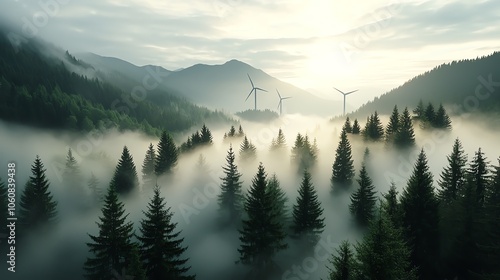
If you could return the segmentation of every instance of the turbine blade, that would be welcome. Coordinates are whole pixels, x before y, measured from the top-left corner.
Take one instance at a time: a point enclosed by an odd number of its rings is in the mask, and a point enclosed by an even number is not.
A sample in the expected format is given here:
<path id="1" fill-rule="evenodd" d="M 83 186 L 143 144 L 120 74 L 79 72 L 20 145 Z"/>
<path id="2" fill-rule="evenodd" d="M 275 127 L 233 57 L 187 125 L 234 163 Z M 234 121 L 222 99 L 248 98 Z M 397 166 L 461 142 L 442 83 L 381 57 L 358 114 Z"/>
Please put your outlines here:
<path id="1" fill-rule="evenodd" d="M 245 100 L 246 101 L 247 101 L 249 97 L 250 97 L 253 91 L 253 89 L 252 89 Z"/>
<path id="2" fill-rule="evenodd" d="M 259 89 L 258 87 L 254 89 L 259 90 L 266 92 L 269 92 L 267 90 L 260 88 Z"/>
<path id="3" fill-rule="evenodd" d="M 277 108 L 278 110 L 281 104 L 281 99 L 278 104 Z"/>
<path id="4" fill-rule="evenodd" d="M 344 95 L 345 93 L 342 91 L 334 87 L 333 88 L 339 92 Z"/>
<path id="5" fill-rule="evenodd" d="M 278 90 L 276 88 L 276 91 L 280 99 L 281 99 L 281 96 Z"/>
<path id="6" fill-rule="evenodd" d="M 252 87 L 252 89 L 255 88 L 253 82 L 248 73 L 247 74 L 247 75 L 251 83 Z"/>
<path id="7" fill-rule="evenodd" d="M 343 95 L 348 95 L 357 91 L 359 90 L 353 90 L 355 91 L 348 92 Z"/>
<path id="8" fill-rule="evenodd" d="M 293 98 L 291 97 L 285 97 L 283 98 L 282 99 L 282 100 L 287 99 Z"/>

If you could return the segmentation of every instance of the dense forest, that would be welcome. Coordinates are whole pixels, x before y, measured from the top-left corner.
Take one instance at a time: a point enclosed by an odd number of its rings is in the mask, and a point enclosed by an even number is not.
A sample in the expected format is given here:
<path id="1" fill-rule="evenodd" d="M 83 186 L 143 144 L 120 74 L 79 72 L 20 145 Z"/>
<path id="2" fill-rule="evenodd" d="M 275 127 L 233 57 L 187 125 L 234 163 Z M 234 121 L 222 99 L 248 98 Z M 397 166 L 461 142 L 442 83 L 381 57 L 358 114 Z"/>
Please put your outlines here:
<path id="1" fill-rule="evenodd" d="M 164 129 L 173 132 L 186 130 L 195 125 L 205 122 L 231 122 L 230 118 L 222 113 L 197 106 L 179 97 L 174 96 L 155 88 L 147 90 L 143 87 L 136 92 L 125 92 L 112 86 L 104 81 L 78 74 L 71 69 L 79 69 L 83 71 L 91 66 L 84 62 L 76 59 L 68 53 L 34 39 L 19 46 L 13 46 L 3 31 L 0 35 L 0 107 L 0 119 L 12 122 L 44 128 L 66 129 L 78 131 L 89 131 L 95 128 L 106 128 L 115 127 L 121 130 L 140 130 L 148 134 L 157 135 Z"/>

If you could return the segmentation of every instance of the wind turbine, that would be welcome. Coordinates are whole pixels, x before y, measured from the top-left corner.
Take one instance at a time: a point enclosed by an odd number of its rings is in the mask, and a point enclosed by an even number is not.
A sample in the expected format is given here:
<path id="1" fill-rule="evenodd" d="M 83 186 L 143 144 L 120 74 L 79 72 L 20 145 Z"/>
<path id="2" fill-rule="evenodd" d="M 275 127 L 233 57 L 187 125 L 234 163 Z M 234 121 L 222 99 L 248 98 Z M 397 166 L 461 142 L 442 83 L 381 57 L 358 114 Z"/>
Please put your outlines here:
<path id="1" fill-rule="evenodd" d="M 344 97 L 343 110 L 343 115 L 345 115 L 345 110 L 346 100 L 346 96 L 359 90 L 356 90 L 345 93 L 342 91 L 334 87 L 334 89 L 335 89 L 341 93 L 341 95 L 342 93 Z"/>
<path id="2" fill-rule="evenodd" d="M 245 101 L 248 100 L 253 91 L 254 94 L 255 104 L 255 110 L 257 110 L 257 90 L 260 90 L 266 92 L 268 91 L 258 87 L 255 87 L 253 82 L 248 73 L 247 74 L 247 75 L 251 83 L 252 87 L 252 88 L 249 94 L 245 100 Z"/>
<path id="3" fill-rule="evenodd" d="M 282 100 L 283 100 L 291 98 L 292 97 L 281 97 L 281 96 L 278 90 L 276 88 L 276 91 L 279 97 L 279 101 L 277 109 L 278 107 L 280 110 L 280 117 L 282 114 L 282 103 L 283 105 Z"/>

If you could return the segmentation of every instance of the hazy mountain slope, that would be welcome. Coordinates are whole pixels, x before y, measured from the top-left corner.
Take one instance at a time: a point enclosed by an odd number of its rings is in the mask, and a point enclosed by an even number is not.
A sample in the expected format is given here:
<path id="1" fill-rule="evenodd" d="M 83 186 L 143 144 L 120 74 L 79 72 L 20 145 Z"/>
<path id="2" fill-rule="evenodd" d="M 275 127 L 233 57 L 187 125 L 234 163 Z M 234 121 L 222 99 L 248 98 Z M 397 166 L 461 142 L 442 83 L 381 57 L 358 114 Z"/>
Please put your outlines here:
<path id="1" fill-rule="evenodd" d="M 478 106 L 477 108 L 484 112 L 490 111 L 495 112 L 500 112 L 500 53 L 496 52 L 490 55 L 474 59 L 469 59 L 443 64 L 431 70 L 413 78 L 402 85 L 369 102 L 358 109 L 352 116 L 364 116 L 377 110 L 381 113 L 390 113 L 394 105 L 402 107 L 406 106 L 414 108 L 421 98 L 425 103 L 430 102 L 437 104 L 442 103 L 449 106 L 451 105 L 455 108 L 458 106 L 470 108 Z"/>

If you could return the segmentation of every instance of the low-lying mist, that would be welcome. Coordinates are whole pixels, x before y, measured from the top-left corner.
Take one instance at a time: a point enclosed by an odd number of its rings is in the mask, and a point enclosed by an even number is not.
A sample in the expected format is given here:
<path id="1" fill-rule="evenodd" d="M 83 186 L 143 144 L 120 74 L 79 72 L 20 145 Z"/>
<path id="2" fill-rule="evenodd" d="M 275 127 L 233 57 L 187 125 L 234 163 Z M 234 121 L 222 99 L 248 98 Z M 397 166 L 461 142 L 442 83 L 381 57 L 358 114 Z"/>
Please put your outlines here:
<path id="1" fill-rule="evenodd" d="M 306 255 L 294 243 L 294 239 L 286 238 L 289 248 L 279 253 L 275 259 L 283 274 L 282 279 L 326 279 L 328 260 L 340 242 L 347 239 L 355 243 L 362 235 L 353 225 L 348 206 L 350 201 L 349 194 L 331 195 L 330 181 L 335 154 L 343 122 L 331 122 L 325 119 L 295 115 L 287 115 L 268 124 L 261 124 L 241 121 L 242 128 L 257 150 L 257 159 L 248 163 L 239 161 L 238 151 L 242 138 L 223 139 L 223 135 L 229 131 L 229 126 L 223 130 L 212 130 L 213 145 L 182 154 L 172 175 L 159 178 L 158 183 L 169 207 L 174 213 L 173 217 L 188 249 L 185 254 L 191 267 L 190 273 L 196 274 L 198 280 L 221 279 L 244 279 L 248 267 L 238 263 L 239 233 L 233 228 L 221 228 L 218 224 L 218 206 L 217 201 L 225 159 L 230 144 L 236 152 L 236 160 L 242 176 L 244 193 L 248 190 L 259 163 L 262 162 L 269 177 L 275 173 L 287 195 L 289 213 L 295 201 L 302 177 L 290 162 L 291 149 L 298 133 L 308 136 L 311 142 L 316 139 L 319 150 L 316 166 L 311 169 L 312 179 L 323 208 L 326 226 L 319 242 L 316 254 Z M 148 145 L 152 142 L 155 147 L 159 140 L 135 132 L 97 131 L 82 135 L 34 129 L 0 122 L 1 147 L 0 152 L 0 165 L 5 168 L 0 174 L 5 183 L 7 162 L 16 162 L 17 193 L 16 198 L 18 203 L 25 184 L 31 174 L 30 168 L 37 154 L 42 159 L 50 185 L 49 189 L 58 203 L 58 224 L 55 230 L 45 235 L 34 235 L 18 240 L 16 279 L 34 279 L 43 275 L 45 279 L 81 279 L 83 264 L 89 253 L 85 243 L 90 241 L 88 233 L 95 235 L 99 232 L 96 223 L 102 211 L 97 207 L 89 207 L 84 211 L 72 211 L 73 203 L 64 202 L 67 187 L 61 183 L 67 152 L 71 148 L 85 179 L 85 187 L 92 173 L 99 179 L 99 187 L 106 191 L 124 145 L 128 147 L 134 160 L 138 176 L 141 181 L 141 168 Z M 409 151 L 396 150 L 382 142 L 364 142 L 361 135 L 349 135 L 357 177 L 365 150 L 369 147 L 368 172 L 380 194 L 388 191 L 390 185 L 393 181 L 401 194 L 412 171 L 418 152 L 423 148 L 427 155 L 430 168 L 436 182 L 447 163 L 446 156 L 450 153 L 454 140 L 459 137 L 470 160 L 480 146 L 490 162 L 495 164 L 500 152 L 498 144 L 500 134 L 465 118 L 452 118 L 452 131 L 424 130 L 415 125 L 416 147 Z M 152 195 L 152 189 L 143 189 L 138 196 L 124 199 L 128 221 L 132 221 L 136 232 Z M 287 147 L 285 154 L 279 156 L 268 151 L 273 140 L 281 127 L 286 137 Z M 201 154 L 206 160 L 208 177 L 201 181 L 196 171 Z M 387 125 L 388 116 L 381 116 L 382 124 Z M 1 275 L 6 275 L 5 262 L 3 262 Z"/>

